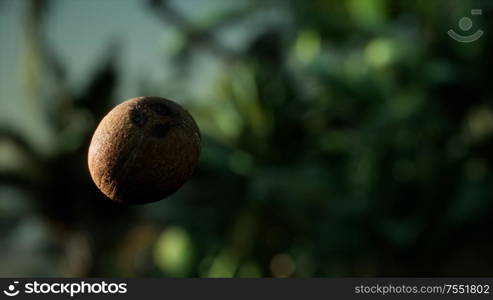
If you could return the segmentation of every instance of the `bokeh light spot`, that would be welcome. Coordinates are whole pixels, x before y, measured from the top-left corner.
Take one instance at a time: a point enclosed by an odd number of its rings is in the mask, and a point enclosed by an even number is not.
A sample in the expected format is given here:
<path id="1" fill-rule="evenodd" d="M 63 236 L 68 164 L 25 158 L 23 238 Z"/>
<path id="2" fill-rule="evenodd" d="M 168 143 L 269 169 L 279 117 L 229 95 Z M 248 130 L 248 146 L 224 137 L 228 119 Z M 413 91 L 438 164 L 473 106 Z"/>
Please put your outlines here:
<path id="1" fill-rule="evenodd" d="M 374 40 L 369 43 L 365 50 L 365 57 L 367 62 L 371 65 L 377 67 L 382 67 L 387 65 L 393 60 L 395 53 L 394 45 L 391 41 L 387 39 L 380 38 Z"/>
<path id="2" fill-rule="evenodd" d="M 247 174 L 252 170 L 253 166 L 253 160 L 252 156 L 248 153 L 243 151 L 234 151 L 234 152 L 230 154 L 228 162 L 231 170 L 236 173 L 243 175 Z"/>
<path id="3" fill-rule="evenodd" d="M 289 277 L 294 273 L 295 269 L 295 264 L 293 260 L 290 255 L 283 253 L 279 253 L 281 254 L 277 254 L 271 259 L 270 266 L 270 270 L 273 276 L 276 277 L 280 278 L 285 277 Z"/>
<path id="4" fill-rule="evenodd" d="M 315 32 L 311 30 L 307 30 L 299 33 L 295 45 L 295 55 L 297 59 L 304 63 L 309 63 L 319 54 L 320 50 L 320 36 Z"/>

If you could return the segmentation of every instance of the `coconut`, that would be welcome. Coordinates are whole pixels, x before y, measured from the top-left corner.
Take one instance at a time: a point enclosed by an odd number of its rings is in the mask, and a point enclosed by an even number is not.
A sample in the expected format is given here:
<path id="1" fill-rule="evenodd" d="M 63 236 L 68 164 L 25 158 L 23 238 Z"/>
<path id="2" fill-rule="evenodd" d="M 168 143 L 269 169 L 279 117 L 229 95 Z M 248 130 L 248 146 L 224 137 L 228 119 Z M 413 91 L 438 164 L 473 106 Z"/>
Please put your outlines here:
<path id="1" fill-rule="evenodd" d="M 198 126 L 190 114 L 178 104 L 170 100 L 158 97 L 138 97 L 126 101 L 113 108 L 101 121 L 94 133 L 89 147 L 88 158 L 88 165 L 91 176 L 97 187 L 109 198 L 120 203 L 131 204 L 141 204 L 157 201 L 171 195 L 181 187 L 193 173 L 199 158 L 201 147 L 201 138 Z"/>

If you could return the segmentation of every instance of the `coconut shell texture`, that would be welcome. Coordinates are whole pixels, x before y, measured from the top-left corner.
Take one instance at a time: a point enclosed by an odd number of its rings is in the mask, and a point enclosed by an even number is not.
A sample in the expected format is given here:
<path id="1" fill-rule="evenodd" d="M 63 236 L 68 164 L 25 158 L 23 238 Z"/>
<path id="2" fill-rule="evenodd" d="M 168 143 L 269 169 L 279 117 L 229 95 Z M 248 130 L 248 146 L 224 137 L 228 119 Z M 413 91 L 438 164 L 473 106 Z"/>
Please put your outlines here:
<path id="1" fill-rule="evenodd" d="M 157 97 L 138 97 L 126 101 L 118 105 L 103 118 L 95 131 L 90 144 L 88 155 L 88 165 L 91 176 L 96 185 L 106 196 L 119 203 L 132 204 L 141 204 L 157 201 L 176 192 L 193 173 L 199 158 L 201 146 L 201 138 L 198 126 L 190 114 L 179 105 L 173 101 Z"/>

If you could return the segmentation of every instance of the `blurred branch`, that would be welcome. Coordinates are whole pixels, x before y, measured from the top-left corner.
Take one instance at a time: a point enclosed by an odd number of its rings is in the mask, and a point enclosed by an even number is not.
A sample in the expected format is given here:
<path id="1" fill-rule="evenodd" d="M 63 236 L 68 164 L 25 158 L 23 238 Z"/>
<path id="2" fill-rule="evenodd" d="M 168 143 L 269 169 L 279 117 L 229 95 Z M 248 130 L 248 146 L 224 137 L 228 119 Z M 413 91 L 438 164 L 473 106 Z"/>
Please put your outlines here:
<path id="1" fill-rule="evenodd" d="M 185 49 L 191 49 L 195 45 L 205 48 L 214 54 L 229 58 L 237 56 L 237 54 L 220 43 L 215 36 L 213 32 L 223 27 L 231 26 L 232 24 L 237 22 L 242 16 L 250 10 L 249 6 L 245 9 L 236 11 L 220 17 L 216 22 L 206 28 L 199 28 L 172 7 L 168 0 L 151 0 L 150 3 L 153 12 L 165 23 L 171 23 L 181 29 L 184 33 L 186 37 Z"/>
<path id="2" fill-rule="evenodd" d="M 40 75 L 41 71 L 42 51 L 41 32 L 43 18 L 48 7 L 48 1 L 44 0 L 29 1 L 25 23 L 25 50 L 23 58 L 24 68 L 24 77 L 26 88 L 28 94 L 26 98 L 29 102 L 29 106 L 33 112 L 36 111 L 40 111 L 36 99 L 38 99 Z"/>
<path id="3" fill-rule="evenodd" d="M 116 60 L 120 46 L 118 42 L 111 43 L 107 50 L 106 57 L 98 70 L 93 74 L 92 79 L 81 95 L 78 98 L 76 104 L 82 106 L 89 110 L 98 121 L 109 110 L 114 92 L 116 88 L 118 77 L 118 71 L 116 65 Z"/>

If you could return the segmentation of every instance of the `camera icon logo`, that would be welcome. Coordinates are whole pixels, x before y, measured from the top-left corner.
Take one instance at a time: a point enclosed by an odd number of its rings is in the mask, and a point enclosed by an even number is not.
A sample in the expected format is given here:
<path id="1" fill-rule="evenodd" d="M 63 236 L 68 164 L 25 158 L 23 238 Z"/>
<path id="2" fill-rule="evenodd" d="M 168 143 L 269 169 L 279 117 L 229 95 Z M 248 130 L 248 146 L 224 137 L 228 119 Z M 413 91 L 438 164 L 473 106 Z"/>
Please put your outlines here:
<path id="1" fill-rule="evenodd" d="M 15 289 L 17 288 L 14 286 L 16 285 L 20 282 L 18 281 L 14 281 L 14 284 L 10 284 L 7 289 L 3 291 L 4 294 L 10 297 L 18 295 L 20 291 Z"/>
<path id="2" fill-rule="evenodd" d="M 473 42 L 477 40 L 482 36 L 484 32 L 482 30 L 478 30 L 472 34 L 468 35 L 462 35 L 458 33 L 457 33 L 452 29 L 451 29 L 447 32 L 450 37 L 459 42 L 464 43 L 469 43 Z M 469 31 L 472 27 L 473 23 L 470 17 L 463 17 L 458 21 L 458 25 L 461 30 L 465 32 Z M 482 10 L 480 9 L 472 9 L 471 12 L 472 15 L 480 15 L 482 14 Z"/>

